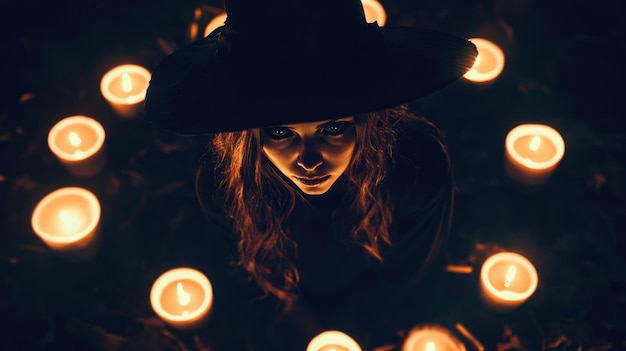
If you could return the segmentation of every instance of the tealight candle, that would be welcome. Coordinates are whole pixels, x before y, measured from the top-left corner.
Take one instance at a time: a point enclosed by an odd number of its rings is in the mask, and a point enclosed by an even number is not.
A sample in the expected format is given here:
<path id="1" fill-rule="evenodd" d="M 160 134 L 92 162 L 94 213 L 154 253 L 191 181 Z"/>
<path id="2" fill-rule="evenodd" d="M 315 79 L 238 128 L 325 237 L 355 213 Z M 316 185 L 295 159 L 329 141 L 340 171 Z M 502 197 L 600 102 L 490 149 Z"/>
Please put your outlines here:
<path id="1" fill-rule="evenodd" d="M 212 32 L 219 27 L 225 24 L 226 18 L 227 18 L 227 14 L 228 13 L 224 12 L 217 15 L 209 22 L 205 28 L 204 35 L 204 37 L 206 37 Z"/>
<path id="2" fill-rule="evenodd" d="M 379 26 L 384 26 L 386 22 L 386 13 L 383 6 L 379 1 L 375 0 L 361 0 L 363 7 L 367 23 L 377 22 Z"/>
<path id="3" fill-rule="evenodd" d="M 405 339 L 402 346 L 402 351 L 465 351 L 466 349 L 465 345 L 445 327 L 438 325 L 418 325 L 411 330 Z"/>
<path id="4" fill-rule="evenodd" d="M 143 111 L 146 92 L 151 78 L 151 73 L 143 67 L 132 64 L 125 64 L 113 68 L 103 75 L 101 80 L 100 89 L 103 96 L 120 117 L 131 117 L 137 115 Z"/>
<path id="5" fill-rule="evenodd" d="M 489 306 L 497 309 L 506 310 L 511 309 L 520 305 L 526 301 L 536 290 L 538 283 L 538 277 L 536 269 L 530 261 L 525 257 L 517 253 L 511 252 L 501 252 L 488 257 L 483 264 L 480 273 L 480 281 L 482 297 Z"/>
<path id="6" fill-rule="evenodd" d="M 494 43 L 488 40 L 481 38 L 470 38 L 469 40 L 476 46 L 478 53 L 473 66 L 463 77 L 468 80 L 477 83 L 489 83 L 494 81 L 501 73 L 504 67 L 505 61 L 505 56 L 502 50 Z"/>
<path id="7" fill-rule="evenodd" d="M 505 144 L 505 149 L 506 157 L 505 164 L 508 174 L 515 180 L 526 185 L 538 185 L 544 183 L 552 173 L 564 155 L 565 149 L 565 144 L 561 135 L 555 130 L 547 125 L 539 124 L 522 124 L 510 130 L 506 137 Z"/>
<path id="8" fill-rule="evenodd" d="M 48 133 L 48 142 L 49 148 L 70 173 L 82 177 L 91 176 L 101 171 L 105 164 L 106 158 L 106 151 L 104 147 L 105 137 L 105 132 L 103 127 L 99 122 L 92 118 L 85 116 L 77 115 L 64 118 L 53 126 Z"/>
<path id="9" fill-rule="evenodd" d="M 197 270 L 189 268 L 176 268 L 163 273 L 153 284 L 150 294 L 150 299 L 151 305 L 156 314 L 165 322 L 170 325 L 179 329 L 188 331 L 198 329 L 204 323 L 211 309 L 213 301 L 213 291 L 211 283 L 206 276 Z"/>
<path id="10" fill-rule="evenodd" d="M 334 330 L 329 330 L 321 333 L 314 337 L 308 344 L 306 351 L 361 351 L 361 348 L 356 341 L 346 334 L 340 331 Z"/>
<path id="11" fill-rule="evenodd" d="M 90 191 L 80 187 L 63 187 L 48 194 L 39 201 L 34 210 L 31 217 L 31 225 L 34 232 L 48 247 L 61 254 L 76 258 L 91 258 L 98 247 L 98 235 L 101 212 L 100 203 L 96 196 Z"/>

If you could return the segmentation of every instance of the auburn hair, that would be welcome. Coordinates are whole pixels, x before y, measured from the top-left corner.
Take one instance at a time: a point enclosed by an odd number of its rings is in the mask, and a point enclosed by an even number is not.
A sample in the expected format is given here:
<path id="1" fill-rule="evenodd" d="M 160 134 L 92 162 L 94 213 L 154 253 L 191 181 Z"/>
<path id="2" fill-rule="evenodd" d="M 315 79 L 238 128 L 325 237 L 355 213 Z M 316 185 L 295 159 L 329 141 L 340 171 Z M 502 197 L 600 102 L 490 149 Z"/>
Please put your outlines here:
<path id="1" fill-rule="evenodd" d="M 290 235 L 289 228 L 284 225 L 299 201 L 306 201 L 307 197 L 277 170 L 263 154 L 260 128 L 240 131 L 220 133 L 215 136 L 210 145 L 210 151 L 214 154 L 216 165 L 216 174 L 221 180 L 219 187 L 226 200 L 225 209 L 239 235 L 237 264 L 244 268 L 266 293 L 271 293 L 288 304 L 296 300 L 299 277 L 298 269 L 292 261 L 298 250 Z M 381 242 L 389 244 L 389 229 L 392 219 L 393 208 L 381 186 L 393 161 L 393 153 L 396 137 L 394 126 L 399 121 L 416 117 L 409 112 L 405 105 L 395 108 L 354 116 L 356 143 L 352 158 L 340 182 L 332 186 L 345 186 L 344 207 L 341 218 L 347 218 L 351 223 L 344 224 L 350 236 L 375 258 L 381 260 L 379 249 Z"/>

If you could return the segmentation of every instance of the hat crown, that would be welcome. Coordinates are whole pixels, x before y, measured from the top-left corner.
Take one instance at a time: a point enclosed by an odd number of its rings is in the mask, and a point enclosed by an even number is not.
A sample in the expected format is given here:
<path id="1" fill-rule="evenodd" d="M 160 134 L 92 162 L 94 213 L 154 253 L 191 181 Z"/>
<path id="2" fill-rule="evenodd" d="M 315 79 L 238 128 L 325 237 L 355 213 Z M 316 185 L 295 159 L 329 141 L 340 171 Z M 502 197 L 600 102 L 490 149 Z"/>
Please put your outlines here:
<path id="1" fill-rule="evenodd" d="M 266 45 L 272 41 L 302 42 L 324 40 L 324 41 L 333 40 L 329 35 L 340 37 L 342 41 L 358 35 L 366 30 L 367 25 L 361 0 L 283 0 L 270 2 L 250 0 L 225 0 L 225 8 L 227 13 L 226 28 L 227 32 L 237 37 L 241 36 L 250 39 L 257 38 Z"/>

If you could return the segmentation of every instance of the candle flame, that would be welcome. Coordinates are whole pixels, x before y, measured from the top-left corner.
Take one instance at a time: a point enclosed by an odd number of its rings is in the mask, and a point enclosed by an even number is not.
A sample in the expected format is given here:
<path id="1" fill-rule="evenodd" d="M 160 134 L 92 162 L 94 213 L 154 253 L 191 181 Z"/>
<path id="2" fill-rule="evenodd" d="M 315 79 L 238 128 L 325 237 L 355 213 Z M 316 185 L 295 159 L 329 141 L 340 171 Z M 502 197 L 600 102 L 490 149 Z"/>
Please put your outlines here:
<path id="1" fill-rule="evenodd" d="M 531 152 L 536 152 L 539 148 L 541 144 L 541 140 L 540 136 L 534 136 L 534 137 L 529 145 L 529 148 Z"/>
<path id="2" fill-rule="evenodd" d="M 73 132 L 70 132 L 68 137 L 69 139 L 70 144 L 75 147 L 81 146 L 82 140 L 76 132 L 72 131 Z"/>
<path id="3" fill-rule="evenodd" d="M 177 291 L 178 301 L 182 306 L 186 306 L 189 304 L 191 299 L 191 295 L 185 291 L 181 282 L 177 282 Z"/>
<path id="4" fill-rule="evenodd" d="M 425 351 L 436 351 L 436 346 L 435 342 L 431 341 L 428 341 L 426 344 Z"/>
<path id="5" fill-rule="evenodd" d="M 513 265 L 510 265 L 508 269 L 505 276 L 505 280 L 504 285 L 506 288 L 510 287 L 510 283 L 515 279 L 516 273 L 517 268 Z"/>
<path id="6" fill-rule="evenodd" d="M 71 234 L 77 232 L 80 226 L 80 224 L 76 217 L 72 215 L 69 211 L 65 210 L 60 210 L 59 214 L 60 224 L 61 230 L 66 234 Z"/>
<path id="7" fill-rule="evenodd" d="M 123 74 L 122 77 L 122 87 L 124 92 L 126 93 L 130 93 L 132 89 L 132 82 L 129 74 Z"/>

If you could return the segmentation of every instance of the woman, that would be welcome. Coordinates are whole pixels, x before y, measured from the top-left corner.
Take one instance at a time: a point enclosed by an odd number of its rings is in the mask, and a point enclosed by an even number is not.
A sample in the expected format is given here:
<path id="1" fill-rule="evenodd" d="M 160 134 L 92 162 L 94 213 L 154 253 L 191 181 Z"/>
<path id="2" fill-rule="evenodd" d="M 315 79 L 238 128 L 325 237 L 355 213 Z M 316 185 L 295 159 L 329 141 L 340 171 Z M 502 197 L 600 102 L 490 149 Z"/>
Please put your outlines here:
<path id="1" fill-rule="evenodd" d="M 407 108 L 403 106 L 374 113 L 324 121 L 274 126 L 266 128 L 217 134 L 198 174 L 197 187 L 199 198 L 210 219 L 231 218 L 238 238 L 239 265 L 249 272 L 262 288 L 288 303 L 293 302 L 298 292 L 322 298 L 334 298 L 347 293 L 364 279 L 375 279 L 380 284 L 391 281 L 408 281 L 416 278 L 437 251 L 445 237 L 452 208 L 452 182 L 446 149 L 433 125 L 410 114 Z"/>
<path id="2" fill-rule="evenodd" d="M 237 244 L 238 262 L 265 291 L 273 294 L 289 306 L 299 297 L 316 300 L 346 296 L 372 278 L 380 285 L 414 280 L 433 257 L 445 238 L 452 207 L 452 181 L 447 152 L 435 127 L 426 120 L 413 116 L 404 104 L 448 85 L 470 69 L 476 55 L 475 47 L 465 39 L 424 29 L 379 27 L 376 23 L 366 23 L 360 0 L 289 1 L 273 4 L 226 0 L 227 22 L 204 39 L 179 50 L 165 59 L 154 71 L 146 100 L 147 115 L 159 126 L 181 134 L 214 134 L 213 139 L 198 176 L 198 193 L 209 219 L 230 229 Z"/>

